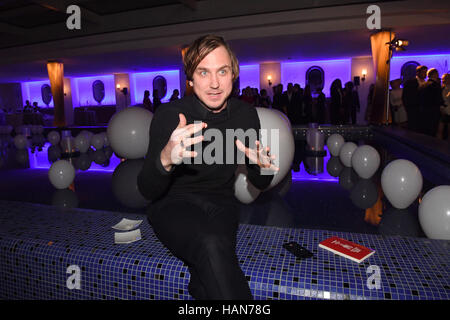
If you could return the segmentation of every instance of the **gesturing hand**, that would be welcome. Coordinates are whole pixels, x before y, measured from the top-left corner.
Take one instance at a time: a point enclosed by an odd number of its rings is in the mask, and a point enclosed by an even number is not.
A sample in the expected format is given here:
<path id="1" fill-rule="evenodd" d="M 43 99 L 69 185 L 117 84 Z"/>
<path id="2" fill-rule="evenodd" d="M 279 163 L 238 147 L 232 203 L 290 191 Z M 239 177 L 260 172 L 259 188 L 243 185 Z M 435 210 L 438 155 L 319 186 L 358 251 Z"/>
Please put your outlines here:
<path id="1" fill-rule="evenodd" d="M 270 147 L 263 148 L 259 140 L 255 140 L 256 149 L 247 148 L 240 140 L 236 140 L 236 145 L 240 151 L 242 151 L 252 162 L 257 164 L 261 168 L 268 169 L 278 173 L 279 168 L 274 165 L 273 162 L 277 157 L 274 155 L 270 155 Z"/>
<path id="2" fill-rule="evenodd" d="M 161 152 L 161 162 L 164 168 L 169 172 L 172 166 L 173 165 L 177 165 L 181 163 L 185 157 L 197 157 L 197 152 L 193 151 L 186 151 L 187 148 L 192 145 L 203 141 L 204 137 L 203 135 L 191 138 L 191 136 L 207 127 L 207 123 L 201 122 L 187 125 L 185 116 L 181 113 L 179 115 L 179 123 L 175 130 L 172 133 L 168 142 Z"/>

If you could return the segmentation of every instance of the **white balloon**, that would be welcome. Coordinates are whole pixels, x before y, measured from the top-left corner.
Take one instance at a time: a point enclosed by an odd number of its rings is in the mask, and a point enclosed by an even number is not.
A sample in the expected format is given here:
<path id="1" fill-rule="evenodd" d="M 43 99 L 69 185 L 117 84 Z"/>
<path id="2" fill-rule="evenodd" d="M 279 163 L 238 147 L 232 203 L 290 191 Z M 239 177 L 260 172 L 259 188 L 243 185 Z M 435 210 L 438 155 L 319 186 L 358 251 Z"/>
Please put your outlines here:
<path id="1" fill-rule="evenodd" d="M 99 133 L 100 134 L 95 134 L 92 136 L 91 143 L 93 147 L 97 150 L 102 149 L 104 145 L 105 140 L 103 135 Z"/>
<path id="2" fill-rule="evenodd" d="M 75 170 L 73 166 L 69 161 L 65 160 L 58 160 L 52 164 L 50 168 L 48 173 L 49 179 L 52 185 L 57 189 L 64 189 L 69 187 L 73 181 L 75 177 Z"/>
<path id="3" fill-rule="evenodd" d="M 339 153 L 339 157 L 343 165 L 347 167 L 351 167 L 352 165 L 351 161 L 353 153 L 356 150 L 357 146 L 355 143 L 351 142 L 346 142 L 341 148 Z"/>
<path id="4" fill-rule="evenodd" d="M 27 139 L 24 135 L 20 134 L 19 134 L 14 137 L 14 143 L 17 149 L 24 149 L 27 147 L 28 141 Z"/>
<path id="5" fill-rule="evenodd" d="M 261 191 L 252 185 L 250 181 L 248 181 L 247 174 L 247 169 L 245 165 L 238 165 L 237 169 L 235 173 L 236 178 L 234 186 L 234 193 L 236 198 L 243 203 L 248 204 L 254 201 L 259 195 Z"/>
<path id="6" fill-rule="evenodd" d="M 149 140 L 149 130 L 153 114 L 148 110 L 138 107 L 129 107 L 115 114 L 109 122 L 107 130 L 107 136 L 111 146 L 116 154 L 118 154 L 128 159 L 136 159 L 143 158 L 146 154 L 148 150 Z"/>
<path id="7" fill-rule="evenodd" d="M 359 176 L 364 179 L 368 179 L 372 177 L 375 173 L 379 167 L 380 163 L 380 158 L 379 154 L 377 150 L 371 146 L 367 145 L 364 145 L 357 147 L 352 156 L 351 160 L 351 164 L 354 169 Z"/>
<path id="8" fill-rule="evenodd" d="M 442 185 L 429 190 L 424 196 L 419 206 L 419 222 L 424 232 L 428 238 L 450 240 L 450 185 Z"/>
<path id="9" fill-rule="evenodd" d="M 60 140 L 60 134 L 56 131 L 50 131 L 47 136 L 47 140 L 49 141 L 51 145 L 55 145 L 59 144 Z"/>
<path id="10" fill-rule="evenodd" d="M 89 138 L 88 135 L 80 133 L 76 136 L 74 141 L 76 149 L 77 149 L 82 153 L 86 153 L 88 150 L 90 146 Z"/>
<path id="11" fill-rule="evenodd" d="M 86 138 L 89 145 L 90 147 L 91 143 L 91 140 L 94 134 L 91 132 L 86 130 L 82 130 L 79 134 L 80 136 L 80 134 L 85 135 Z"/>
<path id="12" fill-rule="evenodd" d="M 269 186 L 264 190 L 268 190 L 278 184 L 286 175 L 290 170 L 294 155 L 295 147 L 294 137 L 291 126 L 288 119 L 281 112 L 271 109 L 257 107 L 256 109 L 260 122 L 261 131 L 260 140 L 264 147 L 270 147 L 270 154 L 277 156 L 273 163 L 280 169 L 274 176 Z"/>
<path id="13" fill-rule="evenodd" d="M 421 172 L 415 164 L 408 160 L 403 159 L 399 159 L 393 161 L 386 166 L 383 171 L 381 177 L 381 183 L 383 191 L 387 198 L 394 207 L 398 209 L 403 209 L 408 207 L 418 196 L 422 188 L 423 180 Z"/>
<path id="14" fill-rule="evenodd" d="M 340 150 L 344 144 L 345 142 L 344 138 L 339 134 L 333 134 L 329 136 L 327 140 L 327 147 L 332 156 L 336 157 L 339 156 Z"/>

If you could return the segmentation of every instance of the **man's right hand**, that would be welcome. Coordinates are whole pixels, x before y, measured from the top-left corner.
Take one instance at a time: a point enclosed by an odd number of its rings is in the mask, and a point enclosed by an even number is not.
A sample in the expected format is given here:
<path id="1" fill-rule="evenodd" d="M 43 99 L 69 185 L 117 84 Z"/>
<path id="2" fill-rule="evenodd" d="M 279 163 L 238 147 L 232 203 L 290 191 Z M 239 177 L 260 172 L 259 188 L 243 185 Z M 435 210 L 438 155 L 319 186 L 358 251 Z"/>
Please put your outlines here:
<path id="1" fill-rule="evenodd" d="M 166 171 L 170 171 L 173 165 L 177 165 L 181 163 L 185 157 L 197 157 L 197 152 L 193 151 L 186 151 L 187 148 L 204 140 L 204 136 L 202 135 L 191 138 L 191 136 L 207 127 L 207 123 L 201 122 L 187 125 L 185 116 L 181 113 L 179 115 L 179 123 L 176 129 L 172 133 L 168 142 L 161 152 L 160 159 L 163 166 Z"/>

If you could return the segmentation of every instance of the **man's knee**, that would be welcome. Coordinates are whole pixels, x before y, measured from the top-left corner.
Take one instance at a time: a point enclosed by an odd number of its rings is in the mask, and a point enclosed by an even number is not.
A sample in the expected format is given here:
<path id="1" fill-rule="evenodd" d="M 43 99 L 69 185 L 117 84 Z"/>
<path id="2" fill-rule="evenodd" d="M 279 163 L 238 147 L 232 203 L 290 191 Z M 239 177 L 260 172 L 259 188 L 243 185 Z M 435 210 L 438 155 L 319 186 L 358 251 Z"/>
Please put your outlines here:
<path id="1" fill-rule="evenodd" d="M 199 235 L 199 236 L 196 242 L 197 249 L 195 254 L 198 256 L 196 260 L 202 260 L 207 257 L 208 259 L 221 260 L 227 260 L 235 255 L 235 242 L 229 235 L 208 233 Z"/>

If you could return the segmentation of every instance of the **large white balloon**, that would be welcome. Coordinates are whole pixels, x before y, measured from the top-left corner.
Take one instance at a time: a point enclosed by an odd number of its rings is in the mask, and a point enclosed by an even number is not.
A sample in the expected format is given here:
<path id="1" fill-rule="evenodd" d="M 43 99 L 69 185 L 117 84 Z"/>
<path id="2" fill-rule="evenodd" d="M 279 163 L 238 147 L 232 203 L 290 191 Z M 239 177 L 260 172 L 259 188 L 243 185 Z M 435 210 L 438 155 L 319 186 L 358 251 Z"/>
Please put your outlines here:
<path id="1" fill-rule="evenodd" d="M 243 203 L 248 204 L 254 201 L 258 197 L 261 192 L 259 189 L 252 185 L 250 181 L 248 181 L 247 174 L 247 169 L 245 165 L 240 164 L 237 168 L 235 174 L 236 179 L 234 186 L 234 192 L 235 196 L 239 201 Z"/>
<path id="2" fill-rule="evenodd" d="M 147 153 L 149 142 L 149 130 L 153 114 L 149 111 L 143 108 L 137 107 L 129 107 L 115 114 L 109 122 L 107 130 L 107 136 L 111 146 L 115 153 L 128 159 L 136 159 L 143 158 Z"/>
<path id="3" fill-rule="evenodd" d="M 27 139 L 24 135 L 20 134 L 19 134 L 14 137 L 14 143 L 17 149 L 24 149 L 26 148 L 28 144 L 28 140 Z"/>
<path id="4" fill-rule="evenodd" d="M 351 164 L 355 171 L 361 178 L 365 179 L 369 179 L 374 175 L 378 168 L 380 164 L 380 158 L 379 154 L 377 150 L 371 146 L 367 145 L 363 145 L 356 148 L 356 149 L 353 153 L 351 160 Z"/>
<path id="5" fill-rule="evenodd" d="M 450 185 L 442 185 L 429 190 L 424 196 L 419 206 L 419 222 L 424 232 L 428 238 L 450 240 Z"/>
<path id="6" fill-rule="evenodd" d="M 398 209 L 403 209 L 408 207 L 418 196 L 422 188 L 423 180 L 421 172 L 415 164 L 408 160 L 402 159 L 391 161 L 383 170 L 381 178 L 381 183 L 383 191 L 387 198 L 394 207 Z"/>
<path id="7" fill-rule="evenodd" d="M 336 157 L 339 156 L 340 150 L 344 144 L 345 142 L 344 138 L 339 134 L 333 134 L 329 136 L 327 140 L 327 147 L 332 156 Z"/>
<path id="8" fill-rule="evenodd" d="M 50 131 L 47 136 L 47 140 L 49 141 L 51 145 L 58 145 L 60 141 L 60 134 L 56 131 Z"/>
<path id="9" fill-rule="evenodd" d="M 260 141 L 264 147 L 270 147 L 271 154 L 277 156 L 273 163 L 280 169 L 274 176 L 270 185 L 264 190 L 268 190 L 278 184 L 286 175 L 290 170 L 294 155 L 295 145 L 292 129 L 288 119 L 280 112 L 272 109 L 257 107 L 256 109 L 259 117 L 261 130 Z"/>
<path id="10" fill-rule="evenodd" d="M 351 167 L 352 165 L 351 161 L 353 153 L 356 150 L 357 146 L 355 143 L 351 142 L 346 142 L 341 148 L 339 153 L 339 157 L 343 165 L 347 167 Z"/>
<path id="11" fill-rule="evenodd" d="M 69 187 L 73 181 L 75 177 L 75 170 L 73 166 L 69 161 L 65 160 L 58 160 L 52 164 L 50 168 L 48 173 L 51 184 L 57 189 L 64 189 Z"/>

